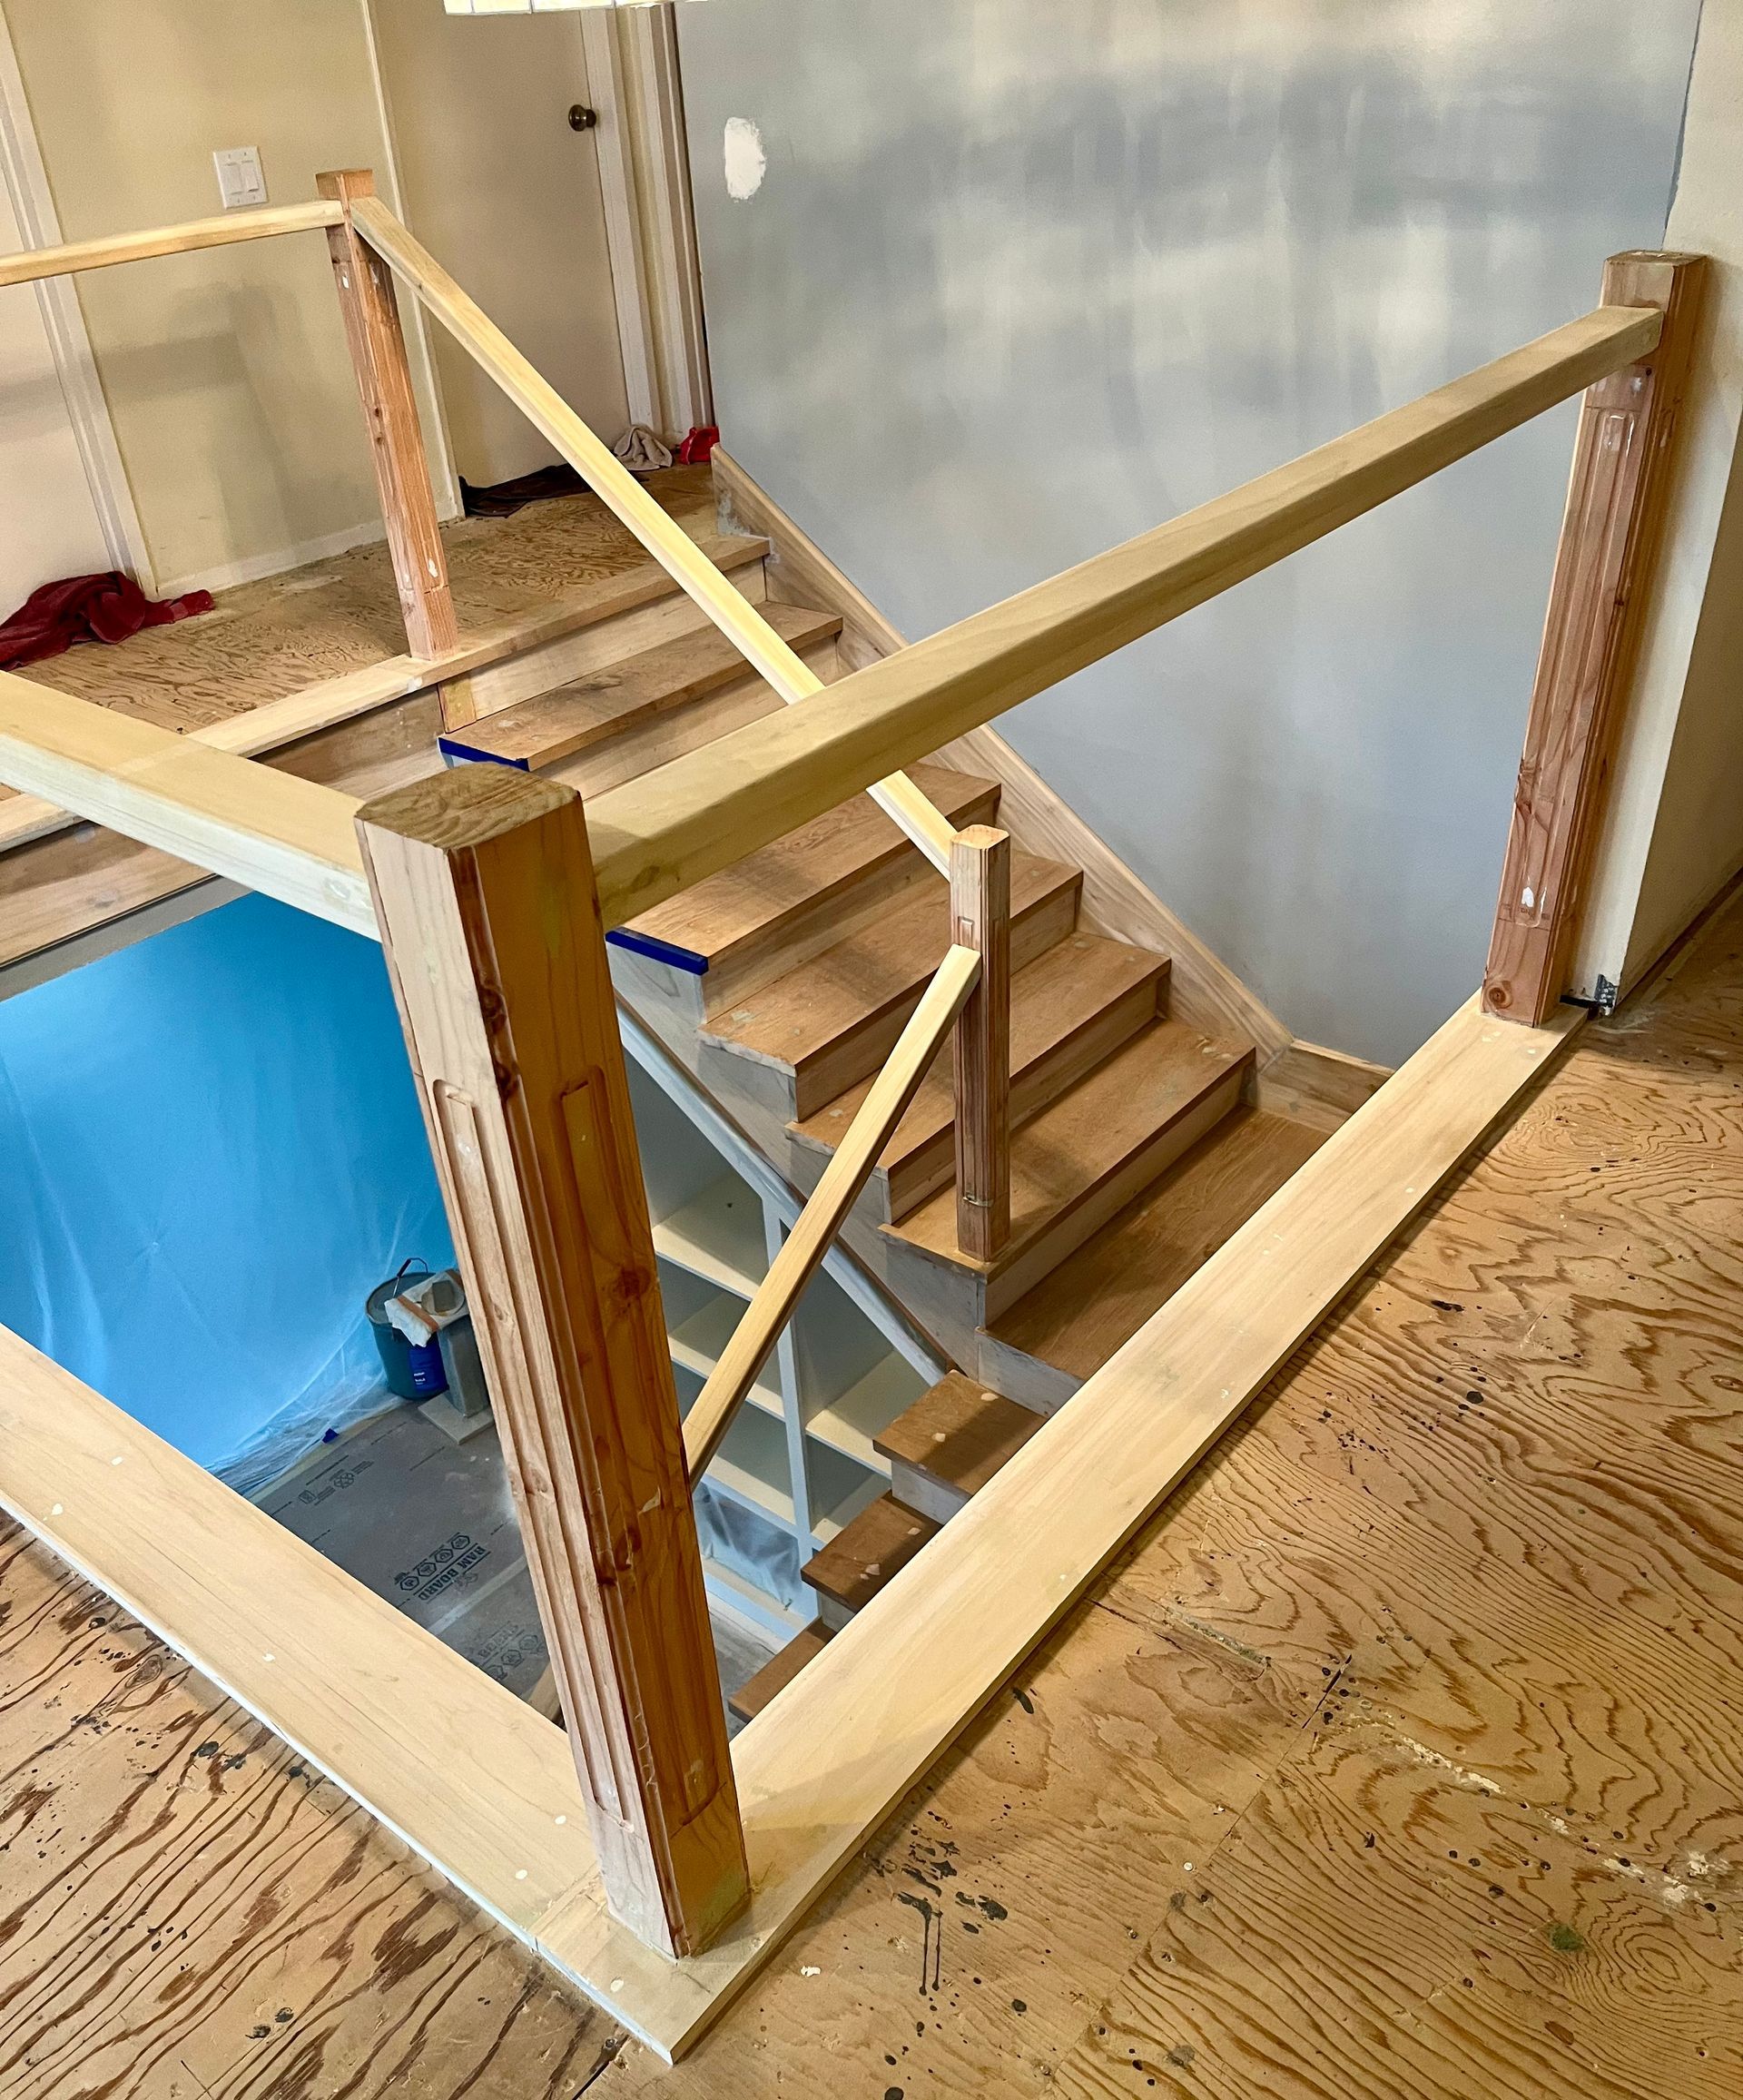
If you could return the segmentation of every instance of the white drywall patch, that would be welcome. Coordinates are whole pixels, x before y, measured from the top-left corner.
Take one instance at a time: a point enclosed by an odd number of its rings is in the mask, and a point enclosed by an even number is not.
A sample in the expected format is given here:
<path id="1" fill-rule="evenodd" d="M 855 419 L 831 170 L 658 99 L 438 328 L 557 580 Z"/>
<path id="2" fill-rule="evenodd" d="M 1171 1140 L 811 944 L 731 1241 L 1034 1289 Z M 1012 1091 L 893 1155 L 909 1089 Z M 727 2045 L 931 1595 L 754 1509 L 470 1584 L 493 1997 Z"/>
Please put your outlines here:
<path id="1" fill-rule="evenodd" d="M 749 200 L 761 187 L 766 172 L 767 159 L 760 132 L 754 122 L 740 117 L 728 118 L 724 127 L 724 150 L 725 184 L 730 197 L 739 201 Z"/>

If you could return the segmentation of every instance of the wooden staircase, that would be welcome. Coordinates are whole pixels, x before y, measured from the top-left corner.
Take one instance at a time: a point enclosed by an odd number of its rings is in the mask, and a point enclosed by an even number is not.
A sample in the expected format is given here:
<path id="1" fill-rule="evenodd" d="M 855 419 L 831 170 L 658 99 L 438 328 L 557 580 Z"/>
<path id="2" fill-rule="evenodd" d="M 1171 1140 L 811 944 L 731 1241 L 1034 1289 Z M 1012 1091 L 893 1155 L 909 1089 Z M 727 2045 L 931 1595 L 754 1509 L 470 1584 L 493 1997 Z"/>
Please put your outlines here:
<path id="1" fill-rule="evenodd" d="M 1011 867 L 1011 1233 L 993 1261 L 974 1260 L 957 1247 L 952 1083 L 948 1053 L 936 1061 L 886 1149 L 845 1229 L 849 1244 L 961 1371 L 938 1385 L 874 1442 L 893 1484 L 805 1566 L 820 1620 L 741 1694 L 741 1706 L 763 1702 L 1021 1444 L 1313 1153 L 1327 1129 L 1257 1105 L 1256 1046 L 1221 1029 L 1212 1034 L 1171 1011 L 1170 958 L 1081 924 L 1081 871 L 1027 850 L 1016 836 Z M 813 1188 L 950 942 L 946 884 L 886 814 L 862 794 L 647 912 L 609 936 L 619 992 L 784 1175 Z M 547 772 L 594 795 L 783 705 L 712 626 L 656 641 L 442 737 L 449 762 L 487 761 Z M 729 543 L 736 581 L 825 682 L 839 675 L 837 614 L 767 599 L 760 542 Z M 957 829 L 1000 820 L 1000 782 L 933 761 L 910 768 L 911 779 Z"/>

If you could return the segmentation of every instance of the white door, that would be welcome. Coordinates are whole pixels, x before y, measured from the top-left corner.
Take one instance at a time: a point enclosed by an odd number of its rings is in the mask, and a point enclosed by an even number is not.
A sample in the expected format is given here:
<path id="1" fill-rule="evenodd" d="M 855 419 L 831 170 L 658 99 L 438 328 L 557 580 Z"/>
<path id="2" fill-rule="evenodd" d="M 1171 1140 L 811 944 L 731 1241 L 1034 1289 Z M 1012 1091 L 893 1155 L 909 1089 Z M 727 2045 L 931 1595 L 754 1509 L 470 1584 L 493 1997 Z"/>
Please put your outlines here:
<path id="1" fill-rule="evenodd" d="M 369 0 L 407 221 L 418 235 L 573 408 L 611 445 L 627 427 L 628 414 L 596 137 L 569 124 L 569 110 L 589 104 L 579 17 L 574 13 L 448 16 L 434 0 Z M 555 460 L 557 456 L 445 330 L 430 330 L 456 468 L 474 486 L 488 486 Z"/>
<path id="2" fill-rule="evenodd" d="M 112 563 L 34 285 L 0 287 L 0 620 L 10 616 L 36 587 L 49 580 L 110 569 Z M 0 182 L 0 251 L 13 252 L 25 245 L 5 186 Z"/>

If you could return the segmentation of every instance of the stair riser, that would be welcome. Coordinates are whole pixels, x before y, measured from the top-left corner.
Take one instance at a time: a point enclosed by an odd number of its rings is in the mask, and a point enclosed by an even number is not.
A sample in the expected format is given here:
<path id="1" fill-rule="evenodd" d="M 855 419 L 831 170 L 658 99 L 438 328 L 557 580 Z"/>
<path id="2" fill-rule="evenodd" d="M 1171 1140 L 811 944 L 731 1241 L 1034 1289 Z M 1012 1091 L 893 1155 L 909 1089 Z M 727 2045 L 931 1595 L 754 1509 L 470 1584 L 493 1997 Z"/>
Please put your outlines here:
<path id="1" fill-rule="evenodd" d="M 833 1632 L 840 1632 L 848 1624 L 855 1614 L 854 1610 L 822 1591 L 813 1589 L 812 1592 L 816 1607 L 816 1615 L 821 1622 Z"/>
<path id="2" fill-rule="evenodd" d="M 519 702 L 554 691 L 556 687 L 711 624 L 700 607 L 668 579 L 657 586 L 661 595 L 634 609 L 603 619 L 452 683 L 466 686 L 474 718 L 481 718 Z M 768 595 L 762 557 L 731 562 L 728 572 L 735 587 L 750 603 L 762 604 Z"/>
<path id="3" fill-rule="evenodd" d="M 547 776 L 573 786 L 589 799 L 753 722 L 781 710 L 783 704 L 763 678 L 752 673 L 695 700 L 647 720 L 594 747 L 538 769 Z M 803 659 L 825 684 L 836 676 L 836 651 L 832 640 L 802 652 Z"/>
<path id="4" fill-rule="evenodd" d="M 1049 1054 L 1012 1080 L 1009 1118 L 1014 1130 L 1034 1118 L 1157 1018 L 1163 980 L 1159 977 L 1134 989 L 1088 1021 L 1072 1037 L 1054 1046 Z M 875 1169 L 866 1193 L 881 1197 L 879 1222 L 897 1222 L 954 1178 L 954 1129 L 952 1125 L 891 1170 Z"/>
<path id="5" fill-rule="evenodd" d="M 809 898 L 775 926 L 742 944 L 734 953 L 717 961 L 701 981 L 705 1013 L 712 1014 L 743 1002 L 753 991 L 812 960 L 881 916 L 893 902 L 918 884 L 940 879 L 918 849 L 904 842 L 880 866 L 860 872 L 834 890 Z M 998 788 L 974 799 L 955 821 L 958 829 L 992 822 L 997 813 Z"/>
<path id="6" fill-rule="evenodd" d="M 779 921 L 747 938 L 699 975 L 650 957 L 638 957 L 635 981 L 700 1027 L 709 1017 L 742 1003 L 759 988 L 812 960 L 832 945 L 874 922 L 897 899 L 921 882 L 940 880 L 918 850 L 902 840 L 875 866 L 861 869 L 840 883 L 806 898 Z M 996 813 L 999 791 L 995 785 L 969 803 L 953 821 L 959 828 L 990 822 Z"/>
<path id="7" fill-rule="evenodd" d="M 1165 978 L 1160 974 L 1113 1001 L 1012 1080 L 1011 1129 L 1020 1129 L 1157 1018 Z M 907 1155 L 893 1169 L 874 1168 L 855 1207 L 855 1216 L 871 1225 L 897 1222 L 954 1178 L 954 1125 Z M 790 1176 L 807 1193 L 814 1188 L 833 1153 L 810 1136 L 792 1133 Z M 948 1070 L 951 1052 L 947 1045 L 933 1070 Z"/>
<path id="8" fill-rule="evenodd" d="M 1030 1247 L 983 1284 L 980 1324 L 997 1317 L 1102 1227 L 1240 1103 L 1251 1061 L 1236 1068 L 1187 1112 L 1160 1132 L 1117 1172 L 1069 1208 L 1058 1214 Z"/>
<path id="9" fill-rule="evenodd" d="M 931 973 L 919 971 L 911 989 L 876 1014 L 869 1015 L 799 1068 L 705 1036 L 700 1039 L 698 1070 L 705 1086 L 726 1098 L 748 1098 L 785 1124 L 801 1119 L 881 1068 L 922 993 Z M 1070 934 L 1075 928 L 1080 883 L 1079 877 L 1034 900 L 1012 922 L 1013 971 L 1021 969 Z"/>
<path id="10" fill-rule="evenodd" d="M 1118 1168 L 1049 1220 L 1046 1227 L 1013 1260 L 992 1276 L 939 1258 L 887 1232 L 881 1236 L 889 1251 L 887 1276 L 891 1288 L 928 1329 L 947 1338 L 966 1327 L 978 1330 L 995 1318 L 1088 1239 L 1238 1105 L 1250 1067 L 1250 1058 L 1240 1062 L 1170 1123 L 1133 1151 Z M 1040 1404 L 991 1378 L 1010 1397 L 1032 1405 Z"/>
<path id="11" fill-rule="evenodd" d="M 892 1459 L 891 1466 L 891 1492 L 898 1503 L 941 1526 L 969 1504 L 970 1496 L 954 1486 L 936 1479 L 901 1459 Z"/>
<path id="12" fill-rule="evenodd" d="M 835 1040 L 827 1052 L 809 1060 L 792 1077 L 787 1120 L 802 1120 L 881 1068 L 923 993 L 931 972 L 919 975 L 910 991 L 897 1001 Z M 1011 970 L 1019 971 L 1076 930 L 1081 876 L 1037 900 L 1011 921 Z"/>
<path id="13" fill-rule="evenodd" d="M 990 1333 L 978 1336 L 977 1369 L 980 1378 L 1016 1402 L 1050 1416 L 1080 1389 L 1081 1380 L 1004 1343 Z"/>

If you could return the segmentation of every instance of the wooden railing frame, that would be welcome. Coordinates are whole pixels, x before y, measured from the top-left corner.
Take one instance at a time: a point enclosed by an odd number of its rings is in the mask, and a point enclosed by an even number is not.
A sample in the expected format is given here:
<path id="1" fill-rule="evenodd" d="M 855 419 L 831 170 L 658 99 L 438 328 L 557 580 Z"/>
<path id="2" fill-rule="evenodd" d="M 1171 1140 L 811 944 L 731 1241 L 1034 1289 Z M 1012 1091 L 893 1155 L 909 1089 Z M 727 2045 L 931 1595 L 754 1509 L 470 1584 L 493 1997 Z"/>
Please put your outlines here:
<path id="1" fill-rule="evenodd" d="M 709 747 L 710 794 L 684 758 L 582 810 L 561 786 L 492 768 L 448 772 L 373 805 L 15 677 L 0 678 L 0 780 L 383 942 L 484 1341 L 574 1747 L 504 1694 L 15 1337 L 0 1336 L 0 1503 L 230 1688 L 655 2048 L 674 2056 L 718 2014 L 814 1898 L 1293 1348 L 1565 1044 L 1583 1017 L 1563 1007 L 1537 1028 L 1462 1009 L 1155 1317 L 724 1754 L 684 1471 L 603 946 L 606 929 L 1077 667 L 1271 563 L 1571 393 L 1651 358 L 1678 306 L 1609 307 L 1255 484 Z M 200 1541 L 231 1536 L 318 1619 L 324 1637 L 260 1648 L 267 1610 L 197 1576 Z M 979 929 L 941 1001 L 954 1013 L 985 983 L 1000 909 L 995 842 L 968 842 L 980 860 L 959 877 L 957 922 Z M 1647 580 L 1658 463 L 1606 515 L 1624 514 L 1634 597 Z M 484 1714 L 502 1743 L 468 1742 L 479 1768 L 456 1805 L 453 1712 Z M 369 1653 L 336 1706 L 327 1680 L 335 1633 Z M 156 1494 L 166 1483 L 192 1517 L 166 1538 Z M 660 1640 L 682 1660 L 661 1677 Z"/>
<path id="2" fill-rule="evenodd" d="M 714 1460 L 736 1414 L 921 1084 L 940 1047 L 983 978 L 984 959 L 975 949 L 958 944 L 950 947 L 796 1221 L 684 1419 L 684 1436 L 688 1477 L 694 1486 Z"/>

